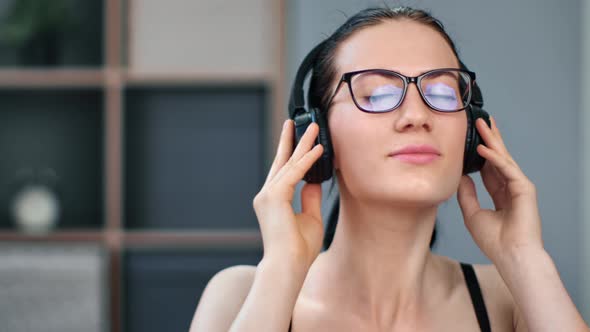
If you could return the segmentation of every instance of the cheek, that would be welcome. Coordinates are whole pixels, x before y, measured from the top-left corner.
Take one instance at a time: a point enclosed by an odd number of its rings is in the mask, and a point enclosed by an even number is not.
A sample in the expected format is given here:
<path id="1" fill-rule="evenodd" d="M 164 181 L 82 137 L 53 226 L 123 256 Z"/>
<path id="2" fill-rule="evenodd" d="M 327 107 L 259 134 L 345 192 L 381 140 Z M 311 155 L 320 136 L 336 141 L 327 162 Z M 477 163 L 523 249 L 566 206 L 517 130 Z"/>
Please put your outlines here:
<path id="1" fill-rule="evenodd" d="M 346 168 L 355 167 L 355 168 L 368 163 L 359 163 L 359 161 L 365 160 L 378 152 L 375 142 L 378 141 L 377 132 L 375 129 L 375 115 L 366 114 L 356 110 L 352 110 L 360 114 L 351 114 L 351 110 L 341 110 L 338 115 L 332 116 L 329 120 L 329 125 L 332 143 L 334 151 L 334 167 L 339 170 L 343 164 Z M 366 118 L 370 116 L 374 118 Z"/>
<path id="2" fill-rule="evenodd" d="M 457 160 L 457 161 L 462 163 L 464 154 L 466 137 L 466 125 L 455 125 L 453 131 L 447 132 L 445 136 L 448 137 L 447 143 L 450 154 L 452 154 L 452 158 Z"/>
<path id="3" fill-rule="evenodd" d="M 442 136 L 446 138 L 443 141 L 446 146 L 444 147 L 447 152 L 447 168 L 444 172 L 449 175 L 448 179 L 458 186 L 462 174 L 464 157 L 466 135 L 467 133 L 467 126 L 466 119 L 461 118 L 447 124 L 447 129 Z"/>

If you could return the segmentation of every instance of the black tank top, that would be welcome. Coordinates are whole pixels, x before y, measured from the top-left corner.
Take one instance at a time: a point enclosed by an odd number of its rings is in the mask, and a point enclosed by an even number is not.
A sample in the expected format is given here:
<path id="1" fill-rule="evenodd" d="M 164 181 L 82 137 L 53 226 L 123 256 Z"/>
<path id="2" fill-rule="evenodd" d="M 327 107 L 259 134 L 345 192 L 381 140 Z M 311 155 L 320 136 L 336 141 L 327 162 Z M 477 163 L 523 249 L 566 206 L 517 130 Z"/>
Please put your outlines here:
<path id="1" fill-rule="evenodd" d="M 460 264 L 470 295 L 475 312 L 480 328 L 482 332 L 491 332 L 490 323 L 488 317 L 487 312 L 478 281 L 473 268 L 471 264 L 463 263 L 461 262 Z M 289 327 L 289 332 L 291 332 L 292 320 Z"/>

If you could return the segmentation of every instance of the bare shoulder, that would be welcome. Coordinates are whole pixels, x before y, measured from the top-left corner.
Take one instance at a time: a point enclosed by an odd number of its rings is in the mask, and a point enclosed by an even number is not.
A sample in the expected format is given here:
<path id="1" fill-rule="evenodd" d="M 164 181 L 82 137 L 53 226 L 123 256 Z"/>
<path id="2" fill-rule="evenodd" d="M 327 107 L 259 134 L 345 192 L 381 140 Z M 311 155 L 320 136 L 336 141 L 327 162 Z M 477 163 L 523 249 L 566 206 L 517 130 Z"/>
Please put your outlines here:
<path id="1" fill-rule="evenodd" d="M 516 326 L 515 322 L 518 318 L 514 316 L 518 314 L 512 295 L 509 290 L 497 269 L 493 264 L 473 264 L 474 269 L 479 283 L 491 324 L 492 330 L 503 331 L 514 331 Z"/>
<path id="2" fill-rule="evenodd" d="M 492 331 L 509 332 L 515 332 L 515 306 L 512 295 L 497 269 L 493 264 L 472 264 L 480 288 Z M 439 255 L 435 255 L 440 266 L 447 271 L 446 275 L 453 275 L 451 284 L 456 285 L 457 293 L 461 294 L 462 302 L 466 305 L 463 310 L 474 310 L 472 301 L 470 297 L 464 274 L 461 270 L 460 265 L 461 261 L 458 261 L 446 256 Z"/>
<path id="3" fill-rule="evenodd" d="M 496 300 L 508 302 L 512 302 L 512 297 L 507 287 L 497 269 L 493 264 L 472 264 L 476 274 L 478 281 L 483 292 L 487 292 Z"/>
<path id="4" fill-rule="evenodd" d="M 215 274 L 209 281 L 202 294 L 192 321 L 190 332 L 209 331 L 227 331 L 240 310 L 248 294 L 253 282 L 256 271 L 256 266 L 246 265 L 236 265 L 222 270 Z"/>

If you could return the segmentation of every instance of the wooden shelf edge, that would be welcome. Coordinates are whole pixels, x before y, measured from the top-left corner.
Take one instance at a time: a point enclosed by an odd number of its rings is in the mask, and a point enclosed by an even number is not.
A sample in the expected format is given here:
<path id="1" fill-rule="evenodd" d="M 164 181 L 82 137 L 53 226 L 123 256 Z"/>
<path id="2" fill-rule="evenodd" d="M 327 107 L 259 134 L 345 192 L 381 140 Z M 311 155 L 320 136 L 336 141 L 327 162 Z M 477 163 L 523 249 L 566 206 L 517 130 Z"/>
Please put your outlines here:
<path id="1" fill-rule="evenodd" d="M 37 235 L 24 233 L 16 231 L 11 231 L 7 230 L 5 231 L 0 231 L 0 241 L 17 242 L 94 242 L 102 242 L 105 237 L 105 232 L 97 230 L 98 231 L 57 231 L 45 234 L 41 234 Z"/>
<path id="2" fill-rule="evenodd" d="M 153 85 L 196 84 L 258 84 L 262 83 L 267 84 L 271 84 L 277 79 L 271 73 L 253 72 L 238 72 L 234 73 L 216 72 L 186 71 L 181 72 L 177 70 L 145 72 L 138 72 L 131 70 L 127 70 L 123 75 L 125 83 L 129 85 Z"/>
<path id="3" fill-rule="evenodd" d="M 44 87 L 103 87 L 105 74 L 103 69 L 21 69 L 13 68 L 11 69 L 0 69 L 0 87 L 5 88 L 14 88 L 21 87 L 25 88 Z"/>
<path id="4" fill-rule="evenodd" d="M 223 231 L 203 230 L 201 231 L 126 231 L 123 236 L 123 241 L 125 246 L 162 245 L 187 245 L 191 246 L 212 245 L 253 245 L 257 246 L 262 244 L 262 239 L 259 231 L 250 230 L 236 231 Z"/>
<path id="5" fill-rule="evenodd" d="M 123 84 L 132 85 L 189 85 L 193 84 L 200 85 L 222 84 L 223 85 L 264 84 L 273 85 L 279 78 L 275 75 L 270 73 L 256 72 L 242 72 L 230 73 L 221 72 L 179 71 L 173 70 L 167 71 L 137 72 L 119 69 L 24 69 L 13 68 L 9 69 L 0 69 L 0 88 L 14 88 L 89 87 L 103 87 L 121 74 Z"/>

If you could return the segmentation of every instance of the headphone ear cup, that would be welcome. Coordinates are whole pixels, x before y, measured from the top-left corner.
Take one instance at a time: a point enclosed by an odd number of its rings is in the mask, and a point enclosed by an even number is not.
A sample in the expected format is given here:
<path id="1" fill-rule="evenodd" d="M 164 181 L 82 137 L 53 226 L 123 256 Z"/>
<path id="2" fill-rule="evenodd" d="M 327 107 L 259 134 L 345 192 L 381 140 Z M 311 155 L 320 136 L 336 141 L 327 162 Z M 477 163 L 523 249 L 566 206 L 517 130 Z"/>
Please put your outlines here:
<path id="1" fill-rule="evenodd" d="M 316 144 L 322 144 L 324 149 L 322 155 L 312 166 L 302 179 L 309 183 L 321 183 L 331 178 L 333 169 L 333 157 L 329 131 L 328 132 L 327 122 L 324 115 L 320 110 L 314 108 L 309 111 L 304 112 L 294 118 L 295 128 L 295 146 L 299 143 L 307 128 L 313 122 L 317 123 L 319 128 L 319 133 L 316 140 Z"/>
<path id="2" fill-rule="evenodd" d="M 307 174 L 304 180 L 311 183 L 321 183 L 331 178 L 333 171 L 333 153 L 327 121 L 325 114 L 315 107 L 311 111 L 319 126 L 319 132 L 317 142 L 323 146 L 323 152 L 319 159 L 315 163 Z"/>
<path id="3" fill-rule="evenodd" d="M 475 127 L 475 123 L 478 118 L 483 118 L 489 127 L 491 127 L 491 123 L 489 119 L 489 114 L 481 108 L 472 104 L 466 109 L 467 119 L 467 131 L 464 156 L 463 170 L 463 174 L 467 174 L 480 171 L 485 163 L 485 159 L 478 154 L 476 149 L 479 144 L 485 145 L 482 138 Z"/>

